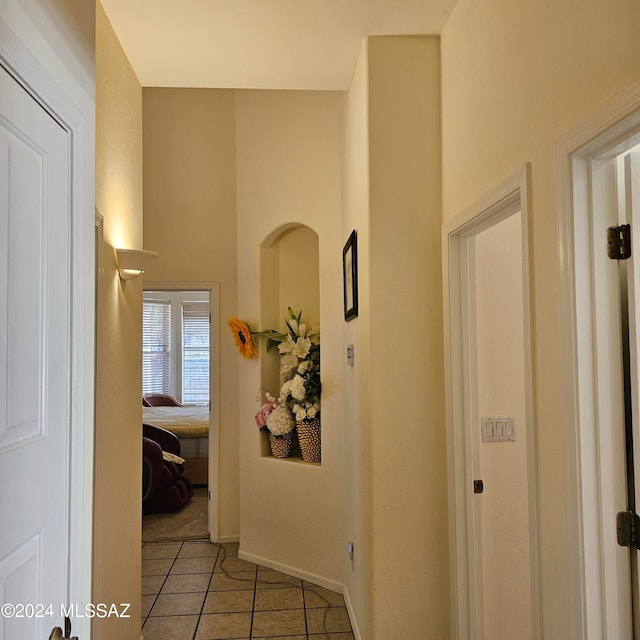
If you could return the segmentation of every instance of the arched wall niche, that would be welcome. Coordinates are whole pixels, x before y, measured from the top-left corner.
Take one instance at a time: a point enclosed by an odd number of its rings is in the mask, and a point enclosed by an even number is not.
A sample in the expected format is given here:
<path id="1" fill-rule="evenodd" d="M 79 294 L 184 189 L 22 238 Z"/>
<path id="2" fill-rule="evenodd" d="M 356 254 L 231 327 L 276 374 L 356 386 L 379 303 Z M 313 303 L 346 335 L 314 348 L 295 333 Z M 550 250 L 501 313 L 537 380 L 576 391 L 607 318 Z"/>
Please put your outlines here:
<path id="1" fill-rule="evenodd" d="M 289 223 L 280 227 L 267 236 L 260 248 L 260 328 L 286 331 L 285 318 L 287 314 L 287 308 L 291 307 L 296 314 L 302 309 L 302 321 L 309 327 L 320 322 L 319 238 L 317 233 L 311 228 L 303 224 Z M 277 350 L 266 351 L 266 340 L 260 340 L 260 357 L 261 389 L 277 396 L 280 384 L 279 357 Z M 268 438 L 264 437 L 261 440 L 261 456 L 271 456 Z"/>

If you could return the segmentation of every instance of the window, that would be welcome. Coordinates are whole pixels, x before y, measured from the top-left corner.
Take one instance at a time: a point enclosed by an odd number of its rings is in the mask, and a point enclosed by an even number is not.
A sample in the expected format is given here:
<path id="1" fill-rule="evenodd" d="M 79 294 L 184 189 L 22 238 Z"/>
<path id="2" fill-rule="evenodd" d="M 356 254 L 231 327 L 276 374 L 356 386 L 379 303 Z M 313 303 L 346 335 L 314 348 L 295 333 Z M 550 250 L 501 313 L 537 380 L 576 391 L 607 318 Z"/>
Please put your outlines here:
<path id="1" fill-rule="evenodd" d="M 171 303 L 167 300 L 143 301 L 143 341 L 142 368 L 143 376 L 142 391 L 143 395 L 151 393 L 172 393 L 171 358 L 172 354 L 171 343 Z"/>
<path id="2" fill-rule="evenodd" d="M 210 376 L 210 305 L 208 292 L 196 291 L 145 291 L 143 301 L 143 393 L 168 393 L 184 404 L 209 404 Z"/>
<path id="3" fill-rule="evenodd" d="M 209 304 L 202 302 L 183 302 L 182 307 L 182 402 L 189 404 L 206 404 L 209 400 L 209 341 L 210 323 Z"/>

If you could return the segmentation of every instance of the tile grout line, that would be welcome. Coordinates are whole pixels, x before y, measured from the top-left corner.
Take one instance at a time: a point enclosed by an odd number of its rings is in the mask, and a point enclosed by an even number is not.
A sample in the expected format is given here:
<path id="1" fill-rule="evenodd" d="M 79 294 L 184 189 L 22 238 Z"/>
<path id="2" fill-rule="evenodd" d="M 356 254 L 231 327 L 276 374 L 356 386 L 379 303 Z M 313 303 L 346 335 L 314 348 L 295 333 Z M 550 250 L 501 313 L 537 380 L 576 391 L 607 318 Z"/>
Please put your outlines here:
<path id="1" fill-rule="evenodd" d="M 147 622 L 155 605 L 162 590 L 168 578 L 175 563 L 184 544 L 184 542 L 180 542 L 180 548 L 177 552 L 169 568 L 164 577 L 164 579 L 158 591 L 155 595 L 154 601 L 149 610 L 149 613 L 145 619 L 145 623 L 142 627 L 143 630 Z M 144 547 L 147 543 L 142 547 Z"/>
<path id="2" fill-rule="evenodd" d="M 193 615 L 196 617 L 195 629 L 193 633 L 188 636 L 192 640 L 196 640 L 201 629 L 202 617 L 206 615 L 204 609 L 209 596 L 215 596 L 219 591 L 209 591 L 214 585 L 214 579 L 216 575 L 216 569 L 220 565 L 220 575 L 229 574 L 222 564 L 226 558 L 226 547 L 222 544 L 215 544 L 217 548 L 214 556 L 196 556 L 188 559 L 197 559 L 201 560 L 213 558 L 213 565 L 211 571 L 204 574 L 206 576 L 209 572 L 208 579 L 200 608 L 199 613 L 194 611 Z M 302 597 L 302 610 L 304 617 L 304 631 L 301 630 L 294 635 L 305 640 L 328 638 L 330 633 L 325 622 L 323 631 L 317 631 L 318 635 L 314 634 L 310 634 L 310 628 L 307 615 L 311 609 L 315 609 L 324 610 L 326 616 L 327 610 L 341 605 L 331 603 L 319 594 L 320 598 L 326 603 L 326 606 L 313 607 L 309 607 L 312 603 L 307 601 L 309 595 L 314 592 L 313 585 L 306 586 L 304 580 L 300 580 L 300 589 Z M 258 585 L 261 566 L 256 564 L 253 570 L 240 573 L 253 574 L 253 589 L 250 613 L 250 620 L 249 637 L 245 640 L 259 640 L 254 634 L 256 632 L 255 625 L 255 615 L 257 612 L 257 605 Z M 162 582 L 157 593 L 153 594 L 148 594 L 154 596 L 152 605 L 149 609 L 149 614 L 157 604 L 162 591 L 167 585 L 168 578 L 172 575 L 181 576 L 191 574 L 173 574 L 171 573 L 185 548 L 185 544 L 191 541 L 181 541 L 174 557 L 166 559 L 171 560 L 170 565 L 166 573 L 163 577 Z M 292 583 L 283 575 L 280 582 L 271 580 L 264 580 L 265 583 L 272 586 L 264 588 L 285 589 L 293 589 L 296 585 Z M 289 610 L 294 610 L 297 608 L 283 607 L 283 608 L 278 607 L 271 609 L 265 609 L 266 613 Z M 152 616 L 148 614 L 144 619 L 143 628 Z M 340 631 L 340 638 L 344 634 L 346 640 L 348 631 Z M 233 611 L 214 611 L 214 613 L 233 613 Z M 147 560 L 161 559 L 163 558 L 147 558 Z M 224 591 L 236 591 L 236 589 L 227 589 Z M 177 591 L 175 595 L 181 594 L 181 591 Z M 287 638 L 291 631 L 287 630 Z M 143 549 L 148 543 L 143 543 Z M 349 637 L 353 638 L 352 631 Z M 265 569 L 268 571 L 274 571 L 271 569 Z M 249 583 L 249 577 L 245 579 Z M 199 593 L 199 590 L 192 593 Z M 183 615 L 176 613 L 176 616 Z M 267 637 L 261 640 L 268 640 Z M 175 594 L 165 594 L 170 596 Z"/>
<path id="3" fill-rule="evenodd" d="M 258 577 L 258 566 L 256 566 L 254 577 L 253 600 L 252 604 L 251 617 L 251 621 L 249 633 L 249 639 L 253 638 L 253 630 L 257 591 Z"/>
<path id="4" fill-rule="evenodd" d="M 303 609 L 305 628 L 305 636 L 307 640 L 308 640 L 309 636 L 308 624 L 307 619 L 306 593 L 305 591 L 304 580 L 301 580 L 301 584 L 303 604 Z"/>
<path id="5" fill-rule="evenodd" d="M 192 640 L 196 640 L 201 620 L 203 613 L 204 607 L 208 597 L 209 591 L 213 578 L 217 562 L 220 555 L 220 551 L 221 547 L 219 545 L 218 548 L 212 570 L 209 579 L 202 604 L 200 610 L 197 621 Z"/>

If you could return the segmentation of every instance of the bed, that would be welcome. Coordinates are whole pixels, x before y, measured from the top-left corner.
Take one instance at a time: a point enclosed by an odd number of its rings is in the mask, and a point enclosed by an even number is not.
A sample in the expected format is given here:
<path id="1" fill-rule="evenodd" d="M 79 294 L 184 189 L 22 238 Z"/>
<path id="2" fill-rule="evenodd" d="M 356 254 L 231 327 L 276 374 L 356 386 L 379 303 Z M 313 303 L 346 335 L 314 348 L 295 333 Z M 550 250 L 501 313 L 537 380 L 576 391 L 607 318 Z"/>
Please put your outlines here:
<path id="1" fill-rule="evenodd" d="M 209 444 L 209 419 L 210 415 L 208 407 L 184 406 L 157 406 L 143 407 L 143 423 L 161 427 L 170 431 L 176 435 L 180 441 L 181 456 L 186 459 L 185 466 L 185 473 L 194 484 L 207 484 L 207 463 Z"/>

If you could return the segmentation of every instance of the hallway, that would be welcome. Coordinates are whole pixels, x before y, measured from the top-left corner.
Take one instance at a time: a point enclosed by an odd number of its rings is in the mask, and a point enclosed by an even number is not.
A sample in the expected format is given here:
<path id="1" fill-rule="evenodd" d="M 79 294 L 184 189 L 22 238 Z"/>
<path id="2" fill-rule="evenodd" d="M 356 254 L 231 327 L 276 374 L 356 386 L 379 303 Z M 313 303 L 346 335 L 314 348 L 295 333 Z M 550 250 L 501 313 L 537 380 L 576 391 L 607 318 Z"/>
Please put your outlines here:
<path id="1" fill-rule="evenodd" d="M 213 545 L 204 540 L 198 541 L 145 543 L 142 550 L 142 630 L 145 640 L 246 640 L 261 638 L 276 640 L 355 640 L 342 595 L 290 576 L 238 559 L 238 544 Z"/>

